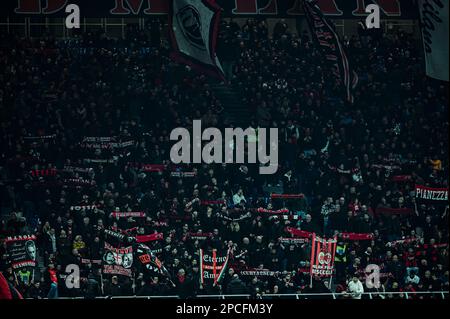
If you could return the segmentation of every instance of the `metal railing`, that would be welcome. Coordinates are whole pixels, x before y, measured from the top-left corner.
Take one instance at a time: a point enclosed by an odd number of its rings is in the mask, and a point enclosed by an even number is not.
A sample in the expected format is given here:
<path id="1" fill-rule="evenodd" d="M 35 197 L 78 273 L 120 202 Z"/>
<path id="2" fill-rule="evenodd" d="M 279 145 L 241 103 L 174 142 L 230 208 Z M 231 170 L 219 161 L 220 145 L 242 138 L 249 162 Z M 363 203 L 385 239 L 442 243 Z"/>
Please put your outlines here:
<path id="1" fill-rule="evenodd" d="M 318 299 L 316 298 L 325 299 L 328 297 L 331 299 L 339 299 L 345 296 L 350 296 L 350 294 L 338 293 L 306 293 L 302 294 L 264 294 L 258 297 L 248 294 L 238 294 L 230 295 L 232 294 L 218 295 L 198 295 L 191 299 L 218 299 L 222 300 L 229 299 L 249 299 L 253 300 L 276 299 L 292 299 L 299 300 Z M 385 299 L 388 296 L 394 296 L 398 295 L 400 298 L 407 299 L 412 299 L 421 296 L 433 296 L 443 300 L 449 298 L 449 291 L 430 291 L 428 292 L 366 292 L 361 294 L 361 299 L 374 299 L 379 296 Z M 182 299 L 177 295 L 169 295 L 167 296 L 107 296 L 97 297 L 94 299 L 145 299 L 149 300 L 154 299 Z M 57 299 L 84 299 L 84 297 L 61 297 Z"/>

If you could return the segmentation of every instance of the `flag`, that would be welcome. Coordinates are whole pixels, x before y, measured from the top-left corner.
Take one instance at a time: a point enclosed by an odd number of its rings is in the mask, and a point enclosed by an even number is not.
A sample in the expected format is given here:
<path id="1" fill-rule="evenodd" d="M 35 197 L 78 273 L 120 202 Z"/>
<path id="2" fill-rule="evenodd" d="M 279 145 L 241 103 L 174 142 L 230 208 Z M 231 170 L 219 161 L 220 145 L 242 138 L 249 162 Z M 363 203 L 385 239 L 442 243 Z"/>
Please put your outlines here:
<path id="1" fill-rule="evenodd" d="M 219 255 L 216 249 L 213 249 L 211 253 L 207 252 L 200 248 L 200 259 L 201 283 L 204 284 L 208 279 L 208 281 L 212 279 L 215 286 L 224 276 L 228 264 L 230 253 L 230 249 L 224 254 Z"/>
<path id="2" fill-rule="evenodd" d="M 215 52 L 221 9 L 215 2 L 215 0 L 171 0 L 169 8 L 169 31 L 173 47 L 172 58 L 178 62 L 186 64 L 203 73 L 223 79 L 223 71 Z"/>
<path id="3" fill-rule="evenodd" d="M 425 52 L 426 72 L 428 76 L 440 80 L 449 81 L 449 44 L 448 40 L 449 34 L 449 0 L 419 0 L 419 7 L 421 23 L 422 34 Z"/>
<path id="4" fill-rule="evenodd" d="M 103 273 L 106 274 L 121 275 L 125 276 L 132 277 L 132 269 L 131 269 L 133 262 L 133 248 L 132 246 L 121 248 L 116 248 L 105 242 L 105 252 L 103 258 Z"/>
<path id="5" fill-rule="evenodd" d="M 6 250 L 12 268 L 15 270 L 28 267 L 33 268 L 36 266 L 36 261 L 37 251 L 35 242 L 37 237 L 34 235 L 21 235 L 19 236 L 7 237 L 5 240 L 6 246 Z"/>
<path id="6" fill-rule="evenodd" d="M 329 277 L 333 275 L 334 263 L 336 249 L 337 243 L 337 238 L 327 239 L 321 238 L 313 234 L 311 254 L 310 271 L 311 276 L 317 275 L 315 276 Z"/>
<path id="7" fill-rule="evenodd" d="M 317 5 L 316 1 L 304 0 L 303 5 L 306 17 L 312 33 L 322 52 L 322 55 L 331 66 L 333 75 L 345 88 L 345 92 L 346 100 L 351 103 L 354 103 L 353 91 L 357 85 L 359 80 L 357 73 L 351 70 L 348 59 L 345 52 L 344 47 L 338 35 L 332 22 L 328 19 L 325 16 Z"/>
<path id="8" fill-rule="evenodd" d="M 148 272 L 152 274 L 162 275 L 167 277 L 171 279 L 170 273 L 168 271 L 162 263 L 147 245 L 139 243 L 136 250 L 137 255 L 137 259 L 140 263 L 146 270 Z"/>

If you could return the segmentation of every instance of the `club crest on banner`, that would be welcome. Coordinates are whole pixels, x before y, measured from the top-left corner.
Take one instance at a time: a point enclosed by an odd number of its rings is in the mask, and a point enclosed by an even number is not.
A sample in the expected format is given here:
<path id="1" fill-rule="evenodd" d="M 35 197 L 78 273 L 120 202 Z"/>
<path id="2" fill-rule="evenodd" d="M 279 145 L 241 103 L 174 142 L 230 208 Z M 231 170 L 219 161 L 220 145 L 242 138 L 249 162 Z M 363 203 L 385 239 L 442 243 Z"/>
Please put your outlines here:
<path id="1" fill-rule="evenodd" d="M 191 5 L 187 5 L 179 10 L 177 14 L 178 23 L 181 28 L 181 30 L 187 41 L 201 50 L 206 51 L 206 47 L 202 35 L 202 24 L 200 19 L 200 15 L 197 9 Z"/>

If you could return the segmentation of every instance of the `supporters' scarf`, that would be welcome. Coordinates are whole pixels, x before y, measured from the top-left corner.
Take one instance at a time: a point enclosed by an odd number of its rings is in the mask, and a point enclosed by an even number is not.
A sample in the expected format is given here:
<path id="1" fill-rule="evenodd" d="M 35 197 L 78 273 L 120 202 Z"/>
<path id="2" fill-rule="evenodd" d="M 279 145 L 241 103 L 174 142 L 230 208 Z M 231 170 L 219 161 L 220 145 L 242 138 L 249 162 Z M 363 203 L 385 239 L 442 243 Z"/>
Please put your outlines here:
<path id="1" fill-rule="evenodd" d="M 337 236 L 341 238 L 341 239 L 348 240 L 372 240 L 373 238 L 373 234 L 369 233 L 350 233 L 342 232 Z M 314 233 L 297 229 L 292 227 L 286 227 L 286 231 L 293 235 L 293 236 L 301 238 L 312 238 Z"/>
<path id="2" fill-rule="evenodd" d="M 211 205 L 222 205 L 226 203 L 225 200 L 201 200 L 200 203 L 200 205 L 204 206 Z"/>
<path id="3" fill-rule="evenodd" d="M 448 201 L 448 188 L 433 188 L 420 185 L 416 185 L 415 187 L 416 191 L 416 198 L 421 199 L 427 200 L 442 201 Z"/>
<path id="4" fill-rule="evenodd" d="M 271 210 L 262 208 L 257 208 L 256 212 L 257 211 L 259 213 L 276 214 L 288 214 L 289 212 L 289 210 L 287 209 Z"/>
<path id="5" fill-rule="evenodd" d="M 293 238 L 285 237 L 281 237 L 278 239 L 280 243 L 285 244 L 302 244 L 307 243 L 309 242 L 309 238 Z"/>
<path id="6" fill-rule="evenodd" d="M 165 221 L 153 221 L 152 224 L 153 227 L 167 227 L 170 225 Z"/>
<path id="7" fill-rule="evenodd" d="M 92 149 L 112 149 L 125 148 L 134 145 L 135 141 L 130 140 L 132 141 L 120 142 L 102 142 L 98 143 L 90 142 L 84 142 L 79 145 L 83 148 Z"/>
<path id="8" fill-rule="evenodd" d="M 162 240 L 164 239 L 163 233 L 153 233 L 155 234 L 145 235 L 137 235 L 136 238 L 136 242 L 140 243 L 144 243 L 153 241 Z"/>
<path id="9" fill-rule="evenodd" d="M 95 185 L 95 181 L 94 180 L 79 178 L 66 178 L 68 179 L 64 179 L 64 184 L 67 186 L 73 186 L 78 187 L 78 186 L 82 187 L 89 186 L 93 186 Z"/>
<path id="10" fill-rule="evenodd" d="M 129 237 L 119 232 L 113 230 L 105 229 L 104 228 L 104 233 L 105 235 L 116 239 L 120 241 L 121 242 L 131 242 L 135 241 L 135 238 L 131 237 Z"/>
<path id="11" fill-rule="evenodd" d="M 371 240 L 374 238 L 372 233 L 349 233 L 343 232 L 338 235 L 341 239 L 348 240 L 353 240 L 357 241 L 362 240 Z"/>
<path id="12" fill-rule="evenodd" d="M 300 199 L 304 198 L 304 194 L 271 194 L 271 198 L 274 199 Z"/>
<path id="13" fill-rule="evenodd" d="M 391 241 L 386 243 L 386 246 L 390 247 L 394 247 L 398 245 L 407 244 L 416 242 L 420 240 L 419 238 L 404 238 L 406 239 Z"/>
<path id="14" fill-rule="evenodd" d="M 56 134 L 51 134 L 53 135 L 34 136 L 27 136 L 23 138 L 26 140 L 49 140 L 54 139 L 56 138 Z"/>
<path id="15" fill-rule="evenodd" d="M 171 172 L 171 177 L 184 178 L 188 178 L 197 176 L 195 172 Z"/>
<path id="16" fill-rule="evenodd" d="M 116 140 L 118 138 L 114 137 L 84 137 L 82 141 L 83 143 L 90 142 L 100 142 L 98 143 L 112 142 Z"/>
<path id="17" fill-rule="evenodd" d="M 272 215 L 267 219 L 274 221 L 276 221 L 280 219 L 280 218 L 284 220 L 301 220 L 301 216 L 297 215 Z"/>
<path id="18" fill-rule="evenodd" d="M 286 227 L 286 231 L 294 236 L 301 238 L 311 238 L 313 237 L 313 233 L 311 232 L 301 230 L 291 227 Z"/>
<path id="19" fill-rule="evenodd" d="M 239 273 L 239 275 L 243 276 L 258 277 L 275 277 L 281 273 L 280 271 L 273 271 L 265 269 L 256 269 L 252 268 L 252 269 L 241 270 Z"/>
<path id="20" fill-rule="evenodd" d="M 269 220 L 273 220 L 275 221 L 281 218 L 284 220 L 299 220 L 302 218 L 298 215 L 294 214 L 289 214 L 289 210 L 288 209 L 270 210 L 262 208 L 260 208 L 256 209 L 257 212 L 263 214 L 261 215 L 269 216 Z"/>
<path id="21" fill-rule="evenodd" d="M 371 167 L 374 168 L 380 169 L 384 169 L 390 172 L 396 170 L 401 170 L 401 167 L 397 165 L 392 165 L 376 164 L 372 164 Z"/>
<path id="22" fill-rule="evenodd" d="M 102 260 L 93 259 L 81 258 L 81 263 L 84 264 L 96 264 L 101 265 L 102 261 Z"/>
<path id="23" fill-rule="evenodd" d="M 251 213 L 246 213 L 248 214 L 240 215 L 240 216 L 236 218 L 232 218 L 228 216 L 222 214 L 218 214 L 217 216 L 222 219 L 233 222 L 236 222 L 241 221 L 247 219 L 251 217 Z"/>
<path id="24" fill-rule="evenodd" d="M 328 19 L 325 16 L 315 1 L 305 0 L 303 3 L 303 8 L 312 33 L 316 41 L 322 50 L 322 54 L 325 59 L 332 66 L 332 72 L 337 80 L 345 87 L 347 100 L 352 104 L 354 100 L 352 91 L 356 86 L 358 82 L 358 77 L 356 73 L 351 71 L 349 64 L 344 48 L 332 22 Z"/>
<path id="25" fill-rule="evenodd" d="M 205 240 L 210 238 L 214 235 L 213 234 L 209 232 L 207 233 L 198 233 L 188 232 L 185 237 L 186 239 L 195 240 Z"/>
<path id="26" fill-rule="evenodd" d="M 168 165 L 158 164 L 146 164 L 133 162 L 129 162 L 128 164 L 129 166 L 142 171 L 145 172 L 163 172 L 166 170 L 167 166 Z"/>
<path id="27" fill-rule="evenodd" d="M 123 230 L 118 228 L 119 227 L 113 227 L 112 225 L 111 230 L 122 233 L 123 234 L 128 235 L 133 232 L 137 231 L 140 228 L 138 227 L 134 227 L 127 229 Z"/>
<path id="28" fill-rule="evenodd" d="M 70 211 L 83 211 L 81 212 L 94 210 L 99 207 L 96 205 L 82 205 L 78 206 L 72 206 L 70 207 Z"/>
<path id="29" fill-rule="evenodd" d="M 93 168 L 76 167 L 74 166 L 64 166 L 63 171 L 69 173 L 88 173 L 94 170 L 93 169 Z"/>
<path id="30" fill-rule="evenodd" d="M 146 214 L 143 212 L 121 212 L 115 211 L 110 214 L 111 217 L 119 219 L 120 218 L 136 217 L 141 218 L 146 217 Z"/>
<path id="31" fill-rule="evenodd" d="M 112 164 L 117 160 L 113 158 L 111 159 L 93 159 L 85 158 L 87 159 L 83 159 L 83 162 L 87 164 Z"/>
<path id="32" fill-rule="evenodd" d="M 57 174 L 57 169 L 53 168 L 51 169 L 39 169 L 31 170 L 30 173 L 32 177 L 39 177 L 56 176 Z"/>

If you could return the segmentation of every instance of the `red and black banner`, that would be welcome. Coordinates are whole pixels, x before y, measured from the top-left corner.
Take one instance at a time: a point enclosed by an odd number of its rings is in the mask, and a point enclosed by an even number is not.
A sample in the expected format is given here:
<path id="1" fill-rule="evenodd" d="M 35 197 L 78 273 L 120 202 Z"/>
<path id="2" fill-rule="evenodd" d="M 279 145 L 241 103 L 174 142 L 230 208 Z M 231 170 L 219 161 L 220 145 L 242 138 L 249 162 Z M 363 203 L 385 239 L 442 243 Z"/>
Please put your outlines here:
<path id="1" fill-rule="evenodd" d="M 303 5 L 307 20 L 317 44 L 321 48 L 322 56 L 328 63 L 336 80 L 345 87 L 345 95 L 348 102 L 353 103 L 354 99 L 352 91 L 358 83 L 358 76 L 356 72 L 352 71 L 346 54 L 344 46 L 339 37 L 335 29 L 334 23 L 324 15 L 316 0 L 304 0 Z"/>
<path id="2" fill-rule="evenodd" d="M 146 214 L 143 212 L 123 212 L 113 211 L 110 216 L 117 219 L 122 218 L 130 218 L 128 217 L 142 218 L 146 217 Z"/>
<path id="3" fill-rule="evenodd" d="M 333 275 L 335 254 L 336 250 L 337 242 L 337 238 L 326 239 L 319 237 L 314 234 L 312 240 L 311 259 L 310 266 L 310 272 L 311 276 L 329 277 Z"/>

